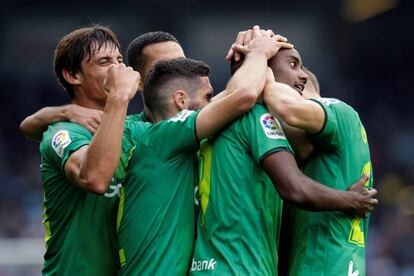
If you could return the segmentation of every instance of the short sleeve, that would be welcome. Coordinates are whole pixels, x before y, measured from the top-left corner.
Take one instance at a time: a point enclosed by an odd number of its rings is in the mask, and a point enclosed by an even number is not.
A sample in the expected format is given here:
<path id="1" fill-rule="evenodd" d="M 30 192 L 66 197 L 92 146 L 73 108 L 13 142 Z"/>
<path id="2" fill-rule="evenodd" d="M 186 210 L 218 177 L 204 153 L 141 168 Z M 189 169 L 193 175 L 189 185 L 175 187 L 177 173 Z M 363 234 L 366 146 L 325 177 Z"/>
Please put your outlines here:
<path id="1" fill-rule="evenodd" d="M 149 139 L 148 143 L 150 147 L 158 153 L 158 156 L 163 156 L 167 158 L 187 153 L 190 151 L 195 151 L 199 149 L 199 142 L 196 135 L 196 119 L 198 115 L 198 111 L 183 110 L 175 116 L 167 120 L 165 120 L 154 125 L 149 131 Z"/>
<path id="2" fill-rule="evenodd" d="M 240 120 L 241 128 L 241 135 L 243 135 L 247 143 L 250 147 L 252 155 L 256 163 L 259 164 L 269 154 L 280 151 L 290 151 L 293 155 L 293 151 L 284 133 L 279 121 L 271 115 L 265 107 L 257 103 L 256 106 L 246 115 Z"/>
<path id="3" fill-rule="evenodd" d="M 317 103 L 323 108 L 325 115 L 325 121 L 323 126 L 320 132 L 315 134 L 308 134 L 310 138 L 314 140 L 318 144 L 323 147 L 330 146 L 338 146 L 340 142 L 339 132 L 341 117 L 341 110 L 342 102 L 336 99 L 330 98 L 322 98 L 318 99 L 313 99 L 311 100 Z"/>
<path id="4" fill-rule="evenodd" d="M 89 144 L 92 139 L 92 134 L 88 130 L 81 126 L 77 124 L 73 123 L 57 123 L 49 127 L 45 133 L 42 140 L 40 148 L 43 157 L 52 160 L 52 162 L 59 166 L 62 172 L 64 171 L 64 166 L 66 162 L 69 158 L 72 153 L 76 151 L 81 147 Z"/>

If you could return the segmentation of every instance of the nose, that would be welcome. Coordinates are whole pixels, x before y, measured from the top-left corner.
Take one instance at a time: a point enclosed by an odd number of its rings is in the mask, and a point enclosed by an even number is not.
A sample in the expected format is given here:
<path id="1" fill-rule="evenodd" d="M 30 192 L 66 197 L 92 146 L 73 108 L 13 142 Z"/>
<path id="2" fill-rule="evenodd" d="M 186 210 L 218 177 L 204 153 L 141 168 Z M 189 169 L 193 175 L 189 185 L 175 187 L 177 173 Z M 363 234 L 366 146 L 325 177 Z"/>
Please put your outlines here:
<path id="1" fill-rule="evenodd" d="M 309 78 L 308 74 L 302 69 L 301 69 L 299 73 L 299 77 L 298 75 L 300 81 L 304 84 L 306 84 L 306 83 Z"/>

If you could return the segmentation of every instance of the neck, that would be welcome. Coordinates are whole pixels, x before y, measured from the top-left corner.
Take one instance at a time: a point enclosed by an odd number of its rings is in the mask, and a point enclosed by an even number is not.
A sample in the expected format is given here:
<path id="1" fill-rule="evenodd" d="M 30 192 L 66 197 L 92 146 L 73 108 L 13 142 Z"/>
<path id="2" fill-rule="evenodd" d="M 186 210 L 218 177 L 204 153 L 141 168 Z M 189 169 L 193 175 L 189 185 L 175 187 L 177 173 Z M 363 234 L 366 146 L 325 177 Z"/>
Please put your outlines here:
<path id="1" fill-rule="evenodd" d="M 74 98 L 73 103 L 78 105 L 84 107 L 92 109 L 101 110 L 103 111 L 105 107 L 105 102 L 101 103 L 96 101 L 94 101 L 88 98 L 82 97 L 75 97 L 75 100 Z"/>
<path id="2" fill-rule="evenodd" d="M 149 108 L 145 105 L 145 102 L 144 104 L 144 112 L 147 117 L 150 121 L 155 122 L 154 117 L 151 112 Z"/>
<path id="3" fill-rule="evenodd" d="M 182 110 L 180 110 L 175 108 L 170 108 L 169 110 L 164 113 L 158 113 L 152 112 L 153 118 L 154 123 L 155 123 L 172 118 L 173 117 L 178 113 Z"/>

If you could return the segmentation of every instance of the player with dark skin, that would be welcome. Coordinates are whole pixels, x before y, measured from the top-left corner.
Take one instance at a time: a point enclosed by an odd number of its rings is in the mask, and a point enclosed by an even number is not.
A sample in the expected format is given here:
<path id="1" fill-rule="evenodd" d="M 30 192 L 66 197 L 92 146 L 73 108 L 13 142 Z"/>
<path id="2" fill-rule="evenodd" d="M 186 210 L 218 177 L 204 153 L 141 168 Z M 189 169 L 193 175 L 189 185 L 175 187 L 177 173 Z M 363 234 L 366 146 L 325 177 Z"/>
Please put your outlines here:
<path id="1" fill-rule="evenodd" d="M 304 187 L 306 185 L 295 185 L 303 182 L 299 177 L 305 177 L 298 167 L 294 158 L 289 152 L 281 152 L 276 154 L 272 154 L 263 159 L 262 166 L 274 183 L 278 183 L 276 187 L 282 198 L 292 202 L 301 202 L 305 204 L 300 206 L 309 210 L 330 208 L 328 202 L 316 202 L 316 205 L 311 206 L 305 202 L 309 203 L 309 199 L 312 198 L 319 188 L 313 189 L 308 189 Z M 273 84 L 275 80 L 285 86 L 295 90 L 301 95 L 308 80 L 308 75 L 304 72 L 301 58 L 298 52 L 294 47 L 290 49 L 283 49 L 268 62 L 268 78 L 266 86 Z M 232 71 L 235 71 L 242 61 L 243 53 L 242 51 L 252 38 L 252 30 L 249 30 L 240 32 L 226 57 L 229 61 L 233 59 L 233 66 Z M 369 178 L 369 174 L 364 174 L 359 181 L 350 187 L 348 191 L 356 191 L 362 194 L 370 194 L 373 198 L 377 193 L 376 189 L 366 190 L 363 185 Z M 374 206 L 378 204 L 378 200 L 371 198 L 367 204 L 371 206 L 362 212 L 356 211 L 360 207 L 347 209 L 363 217 L 366 217 L 366 211 L 372 211 Z M 266 31 L 262 30 L 262 33 L 266 32 L 269 36 L 273 35 L 271 30 Z M 336 203 L 333 197 L 331 203 Z M 309 149 L 306 154 L 310 154 Z"/>

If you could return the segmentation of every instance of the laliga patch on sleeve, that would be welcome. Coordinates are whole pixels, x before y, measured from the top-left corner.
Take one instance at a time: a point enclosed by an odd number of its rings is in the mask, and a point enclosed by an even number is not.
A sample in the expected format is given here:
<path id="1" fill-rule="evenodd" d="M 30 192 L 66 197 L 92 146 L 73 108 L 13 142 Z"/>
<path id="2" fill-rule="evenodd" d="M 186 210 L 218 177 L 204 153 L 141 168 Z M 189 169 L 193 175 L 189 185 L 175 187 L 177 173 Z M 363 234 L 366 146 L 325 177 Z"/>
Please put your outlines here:
<path id="1" fill-rule="evenodd" d="M 71 140 L 69 134 L 67 130 L 61 130 L 55 134 L 52 140 L 52 146 L 53 150 L 57 153 L 58 156 L 62 158 L 63 156 L 64 150 L 71 142 Z"/>
<path id="2" fill-rule="evenodd" d="M 194 111 L 188 110 L 183 110 L 180 112 L 168 121 L 168 122 L 172 122 L 185 121 L 193 112 L 194 114 Z"/>
<path id="3" fill-rule="evenodd" d="M 273 117 L 270 113 L 264 113 L 260 118 L 260 123 L 267 137 L 273 139 L 286 139 L 282 128 L 278 120 Z"/>

